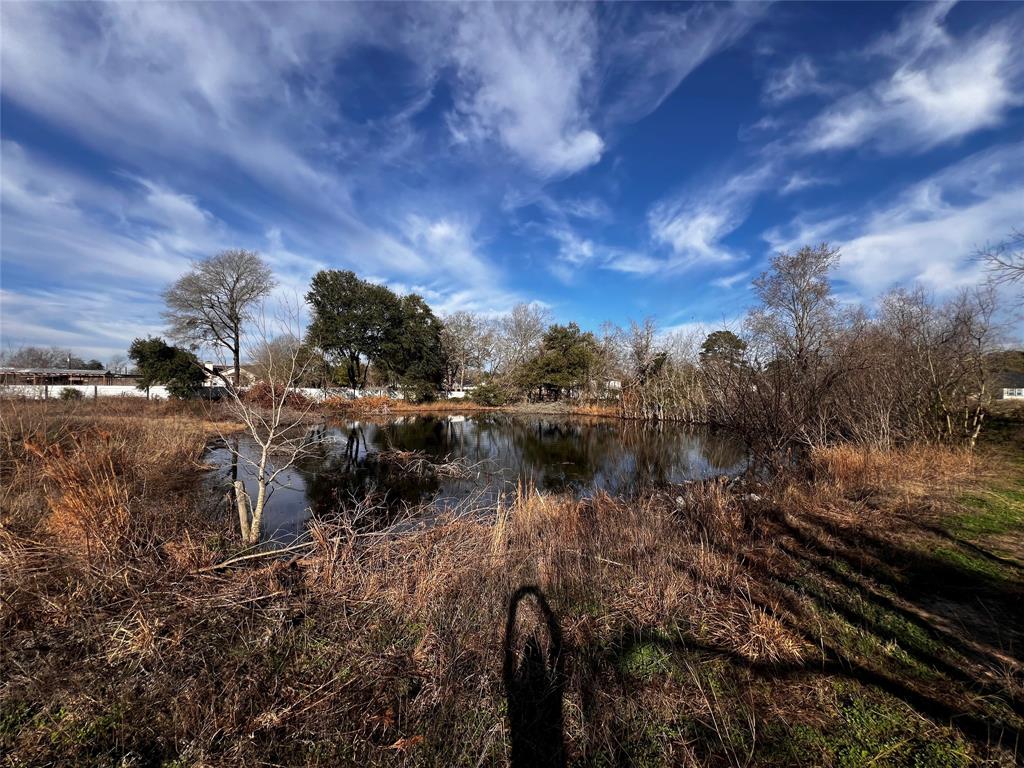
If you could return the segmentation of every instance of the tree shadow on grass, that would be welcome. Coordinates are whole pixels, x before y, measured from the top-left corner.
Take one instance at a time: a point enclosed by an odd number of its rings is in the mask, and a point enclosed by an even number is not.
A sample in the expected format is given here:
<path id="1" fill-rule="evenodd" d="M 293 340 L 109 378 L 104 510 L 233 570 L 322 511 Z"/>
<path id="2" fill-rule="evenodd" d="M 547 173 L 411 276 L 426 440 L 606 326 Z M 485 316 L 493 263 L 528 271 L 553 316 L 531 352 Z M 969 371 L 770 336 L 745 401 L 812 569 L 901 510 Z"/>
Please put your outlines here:
<path id="1" fill-rule="evenodd" d="M 919 712 L 953 726 L 979 744 L 1011 746 L 1021 740 L 1024 709 L 1019 693 L 1008 688 L 994 670 L 1020 668 L 1013 652 L 1022 616 L 1022 587 L 1015 578 L 997 578 L 983 570 L 969 567 L 913 542 L 920 537 L 911 530 L 894 532 L 890 537 L 872 534 L 815 514 L 787 515 L 765 508 L 762 522 L 776 528 L 775 547 L 743 552 L 744 561 L 760 587 L 748 595 L 758 607 L 777 618 L 792 633 L 823 650 L 820 662 L 750 663 L 730 650 L 703 645 L 688 638 L 686 647 L 721 655 L 763 678 L 780 679 L 820 674 L 853 680 L 902 700 Z M 708 583 L 699 571 L 685 563 L 678 564 L 691 578 Z M 737 557 L 737 552 L 712 546 L 726 557 Z M 725 586 L 708 584 L 727 593 Z M 628 638 L 620 644 L 628 650 Z"/>

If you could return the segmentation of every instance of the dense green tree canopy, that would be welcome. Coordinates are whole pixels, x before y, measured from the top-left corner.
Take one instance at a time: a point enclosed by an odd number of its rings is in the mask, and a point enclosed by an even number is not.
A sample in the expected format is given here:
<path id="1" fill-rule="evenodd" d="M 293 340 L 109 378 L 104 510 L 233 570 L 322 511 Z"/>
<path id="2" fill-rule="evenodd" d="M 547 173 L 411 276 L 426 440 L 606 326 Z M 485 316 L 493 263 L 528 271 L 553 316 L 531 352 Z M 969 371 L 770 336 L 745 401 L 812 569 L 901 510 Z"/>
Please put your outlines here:
<path id="1" fill-rule="evenodd" d="M 353 387 L 365 386 L 370 361 L 379 359 L 388 337 L 389 329 L 398 323 L 399 307 L 398 297 L 387 288 L 358 278 L 353 271 L 323 270 L 315 275 L 306 298 L 313 311 L 313 318 L 306 336 L 309 343 L 321 349 L 329 362 L 335 366 L 344 366 L 347 383 Z"/>
<path id="2" fill-rule="evenodd" d="M 374 365 L 387 381 L 422 390 L 439 386 L 443 377 L 444 363 L 441 342 L 441 325 L 425 301 L 416 294 L 400 297 L 388 288 L 360 279 L 351 271 L 325 270 L 316 274 L 306 298 L 313 310 L 313 319 L 307 335 L 308 342 L 321 350 L 332 365 L 343 366 L 347 383 L 353 387 L 365 387 L 370 364 Z"/>
<path id="3" fill-rule="evenodd" d="M 172 396 L 183 399 L 193 396 L 202 386 L 205 379 L 205 374 L 199 361 L 192 352 L 178 347 L 168 345 L 162 338 L 136 338 L 129 349 L 129 356 L 135 365 L 139 376 L 138 388 L 144 389 L 154 385 L 165 385 Z"/>
<path id="4" fill-rule="evenodd" d="M 734 365 L 741 362 L 747 348 L 747 344 L 733 332 L 726 330 L 717 330 L 708 335 L 702 345 L 700 353 L 701 359 L 706 362 L 715 361 L 727 362 Z"/>
<path id="5" fill-rule="evenodd" d="M 522 385 L 528 389 L 540 389 L 557 397 L 562 391 L 576 389 L 586 385 L 598 351 L 596 339 L 591 332 L 582 332 L 576 323 L 565 325 L 551 325 L 543 336 L 540 352 L 525 365 L 521 374 Z"/>
<path id="6" fill-rule="evenodd" d="M 414 293 L 400 298 L 398 322 L 387 335 L 379 356 L 375 361 L 381 368 L 390 374 L 390 378 L 421 394 L 439 388 L 442 382 L 445 366 L 441 340 L 442 327 L 440 322 L 423 299 Z"/>

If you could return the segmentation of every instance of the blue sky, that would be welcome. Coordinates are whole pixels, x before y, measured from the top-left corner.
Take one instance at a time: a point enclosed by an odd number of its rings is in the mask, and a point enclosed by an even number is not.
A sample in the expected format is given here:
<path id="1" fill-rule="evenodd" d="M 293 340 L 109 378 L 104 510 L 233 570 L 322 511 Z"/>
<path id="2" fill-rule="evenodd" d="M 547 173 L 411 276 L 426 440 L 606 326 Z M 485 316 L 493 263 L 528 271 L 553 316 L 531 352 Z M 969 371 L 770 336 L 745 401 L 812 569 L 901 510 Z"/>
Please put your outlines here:
<path id="1" fill-rule="evenodd" d="M 358 4 L 109 4 L 4 2 L 2 14 L 2 195 L 0 344 L 55 344 L 106 357 L 123 352 L 133 336 L 161 332 L 159 292 L 194 260 L 231 246 L 258 250 L 272 263 L 284 294 L 302 293 L 316 269 L 347 268 L 403 291 L 417 290 L 440 312 L 464 309 L 500 314 L 518 301 L 543 301 L 558 319 L 589 327 L 652 316 L 665 328 L 735 322 L 751 300 L 750 283 L 775 250 L 828 239 L 843 249 L 835 286 L 845 301 L 867 300 L 890 287 L 919 283 L 940 296 L 980 280 L 973 250 L 1024 225 L 1024 9 L 1019 4 L 528 5 Z"/>

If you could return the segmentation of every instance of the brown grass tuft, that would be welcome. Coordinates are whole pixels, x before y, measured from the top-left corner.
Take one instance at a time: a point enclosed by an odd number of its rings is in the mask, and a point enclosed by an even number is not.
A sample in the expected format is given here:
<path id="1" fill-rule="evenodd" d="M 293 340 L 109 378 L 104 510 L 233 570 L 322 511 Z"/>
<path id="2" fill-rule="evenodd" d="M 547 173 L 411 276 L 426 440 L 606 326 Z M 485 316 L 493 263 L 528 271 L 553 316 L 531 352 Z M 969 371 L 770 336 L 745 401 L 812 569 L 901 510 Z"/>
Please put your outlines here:
<path id="1" fill-rule="evenodd" d="M 746 765 L 774 755 L 783 763 L 838 763 L 835 754 L 793 752 L 789 740 L 809 731 L 819 746 L 843 736 L 843 711 L 833 686 L 882 695 L 859 680 L 885 679 L 933 712 L 947 703 L 959 724 L 972 717 L 1015 727 L 999 691 L 967 644 L 945 646 L 942 626 L 909 603 L 900 569 L 929 550 L 890 557 L 885 528 L 864 514 L 863 494 L 925 494 L 963 482 L 972 465 L 952 452 L 869 454 L 837 448 L 814 453 L 814 480 L 781 478 L 768 488 L 703 481 L 634 497 L 545 495 L 526 485 L 488 507 L 473 499 L 427 527 L 418 508 L 395 521 L 372 499 L 354 501 L 336 518 L 313 521 L 308 546 L 278 558 L 257 558 L 215 572 L 206 568 L 240 553 L 230 517 L 197 483 L 207 423 L 183 410 L 116 405 L 106 410 L 82 404 L 5 416 L 1 436 L 4 516 L 0 531 L 0 666 L 6 673 L 0 688 L 0 751 L 16 765 L 194 764 L 199 765 L 506 765 L 508 758 L 502 643 L 509 597 L 523 585 L 537 585 L 558 617 L 567 655 L 564 714 L 568 754 L 573 764 Z M 894 699 L 908 719 L 925 721 L 911 705 Z M 527 609 L 523 629 L 541 624 Z M 1018 667 L 1008 667 L 1003 680 L 1019 677 Z M 988 747 L 971 743 L 972 759 Z M 902 731 L 884 745 L 905 743 Z"/>

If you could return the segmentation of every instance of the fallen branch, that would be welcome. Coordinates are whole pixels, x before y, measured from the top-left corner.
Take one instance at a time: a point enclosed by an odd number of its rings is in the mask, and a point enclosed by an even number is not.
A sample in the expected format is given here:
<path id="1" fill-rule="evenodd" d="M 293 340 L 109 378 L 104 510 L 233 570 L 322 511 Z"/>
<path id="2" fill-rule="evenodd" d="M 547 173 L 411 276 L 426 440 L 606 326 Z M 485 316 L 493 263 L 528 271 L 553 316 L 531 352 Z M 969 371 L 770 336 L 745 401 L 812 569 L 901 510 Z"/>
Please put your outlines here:
<path id="1" fill-rule="evenodd" d="M 235 564 L 265 557 L 279 556 L 288 553 L 310 548 L 314 547 L 314 542 L 310 541 L 290 546 L 282 549 L 270 550 L 232 558 L 213 565 L 204 567 L 197 570 L 197 573 L 211 572 L 225 568 Z"/>

